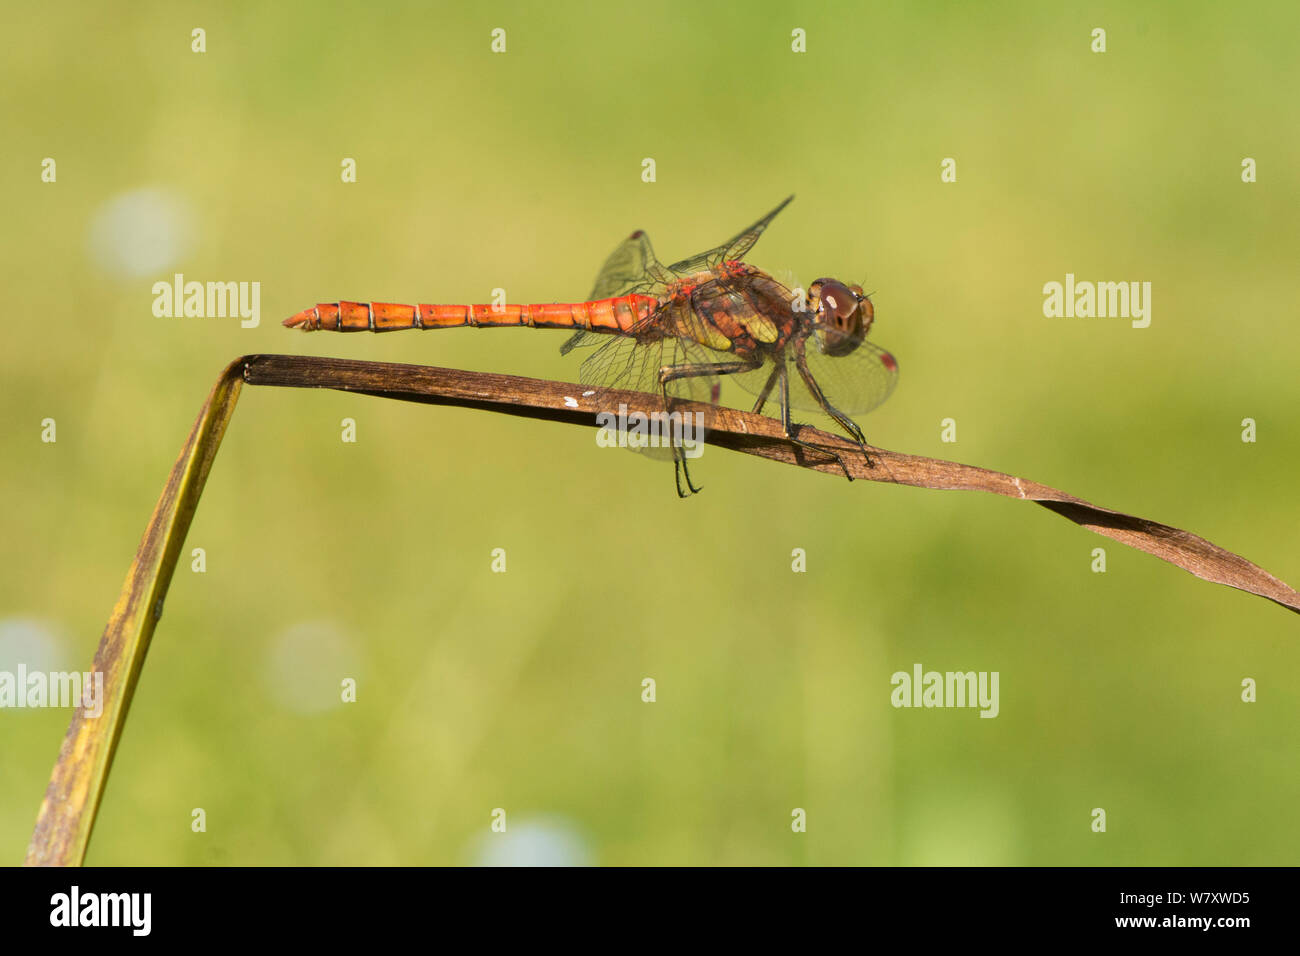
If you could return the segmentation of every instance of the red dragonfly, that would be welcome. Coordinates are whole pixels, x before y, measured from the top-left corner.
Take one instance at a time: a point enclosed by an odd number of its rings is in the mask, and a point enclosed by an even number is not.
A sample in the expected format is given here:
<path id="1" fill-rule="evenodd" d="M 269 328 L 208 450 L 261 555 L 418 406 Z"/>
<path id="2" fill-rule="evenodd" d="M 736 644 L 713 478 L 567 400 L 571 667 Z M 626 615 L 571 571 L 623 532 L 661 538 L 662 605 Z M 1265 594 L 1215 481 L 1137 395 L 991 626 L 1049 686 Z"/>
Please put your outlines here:
<path id="1" fill-rule="evenodd" d="M 784 432 L 793 442 L 843 460 L 830 449 L 800 441 L 790 409 L 825 413 L 865 448 L 863 432 L 846 413 L 866 413 L 886 400 L 896 384 L 899 365 L 892 354 L 865 340 L 874 320 L 874 307 L 859 285 L 822 277 L 811 284 L 806 297 L 742 260 L 777 214 L 794 198 L 790 197 L 756 223 L 708 252 L 665 266 L 656 259 L 646 233 L 637 230 L 614 251 L 604 265 L 586 302 L 515 305 L 464 305 L 339 302 L 317 304 L 284 321 L 284 325 L 305 330 L 385 332 L 406 329 L 437 329 L 467 326 L 557 328 L 576 330 L 560 348 L 563 355 L 579 347 L 600 346 L 579 368 L 580 383 L 596 390 L 619 389 L 656 394 L 666 415 L 676 398 L 716 404 L 720 377 L 727 376 L 758 397 L 753 411 L 760 414 L 775 389 Z M 691 481 L 681 446 L 672 444 L 679 495 L 700 490 Z"/>

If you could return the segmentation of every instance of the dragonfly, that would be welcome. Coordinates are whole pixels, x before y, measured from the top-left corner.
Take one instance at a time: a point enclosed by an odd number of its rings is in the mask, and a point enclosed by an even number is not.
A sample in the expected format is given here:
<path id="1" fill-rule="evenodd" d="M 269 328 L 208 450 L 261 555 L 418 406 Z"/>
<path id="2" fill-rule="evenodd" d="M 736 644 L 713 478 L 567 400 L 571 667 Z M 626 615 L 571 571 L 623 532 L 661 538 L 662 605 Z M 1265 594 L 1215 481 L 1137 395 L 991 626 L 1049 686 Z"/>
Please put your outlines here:
<path id="1" fill-rule="evenodd" d="M 645 231 L 634 231 L 606 260 L 586 301 L 558 303 L 460 305 L 338 301 L 318 304 L 283 321 L 284 326 L 308 331 L 377 332 L 418 329 L 523 327 L 572 330 L 560 353 L 594 348 L 579 368 L 579 381 L 598 397 L 606 389 L 653 394 L 655 414 L 668 415 L 679 400 L 717 405 L 721 380 L 734 381 L 757 398 L 752 411 L 760 415 L 770 400 L 777 404 L 785 438 L 837 460 L 848 478 L 853 476 L 833 448 L 802 441 L 791 410 L 825 414 L 866 450 L 865 435 L 849 414 L 866 414 L 886 400 L 896 386 L 899 366 L 893 354 L 866 339 L 876 318 L 873 303 L 860 285 L 823 276 L 803 290 L 789 288 L 771 275 L 742 261 L 792 195 L 748 228 L 713 249 L 665 266 L 657 259 Z M 701 491 L 692 481 L 681 443 L 670 443 L 678 496 Z"/>

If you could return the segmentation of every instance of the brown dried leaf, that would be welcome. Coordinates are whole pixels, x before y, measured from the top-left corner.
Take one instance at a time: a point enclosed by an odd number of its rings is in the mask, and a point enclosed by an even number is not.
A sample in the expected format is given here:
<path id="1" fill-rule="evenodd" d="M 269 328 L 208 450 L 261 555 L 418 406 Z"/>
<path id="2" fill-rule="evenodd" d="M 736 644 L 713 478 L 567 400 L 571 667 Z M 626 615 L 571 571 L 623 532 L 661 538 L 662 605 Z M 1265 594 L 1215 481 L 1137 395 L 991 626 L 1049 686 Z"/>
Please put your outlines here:
<path id="1" fill-rule="evenodd" d="M 78 865 L 82 863 L 112 759 L 172 574 L 209 471 L 243 384 L 333 388 L 416 402 L 465 407 L 594 427 L 597 413 L 620 401 L 644 413 L 654 410 L 655 397 L 633 392 L 603 392 L 598 400 L 572 384 L 503 375 L 396 364 L 278 355 L 251 355 L 231 362 L 213 387 L 176 462 L 146 530 L 119 599 L 98 646 L 93 668 L 104 673 L 104 708 L 100 718 L 88 718 L 80 708 L 75 712 L 45 795 L 25 861 L 26 865 Z M 1164 559 L 1204 579 L 1259 595 L 1300 612 L 1300 593 L 1247 560 L 1184 530 L 1096 506 L 1042 484 L 972 466 L 872 448 L 868 454 L 849 440 L 804 426 L 799 439 L 832 449 L 840 460 L 791 443 L 776 420 L 736 410 L 684 403 L 674 408 L 705 413 L 709 423 L 705 441 L 720 447 L 838 475 L 943 490 L 976 490 L 1035 502 L 1091 530 Z"/>

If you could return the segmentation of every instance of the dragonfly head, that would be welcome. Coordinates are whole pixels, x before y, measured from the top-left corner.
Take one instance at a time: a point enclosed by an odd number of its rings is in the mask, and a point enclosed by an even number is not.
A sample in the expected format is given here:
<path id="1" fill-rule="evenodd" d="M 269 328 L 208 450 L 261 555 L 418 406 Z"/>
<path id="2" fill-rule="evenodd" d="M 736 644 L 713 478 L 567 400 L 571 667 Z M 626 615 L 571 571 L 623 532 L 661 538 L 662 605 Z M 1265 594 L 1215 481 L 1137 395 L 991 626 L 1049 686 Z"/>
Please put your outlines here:
<path id="1" fill-rule="evenodd" d="M 838 357 L 847 355 L 854 351 L 866 337 L 874 319 L 874 307 L 859 285 L 843 283 L 832 278 L 821 278 L 812 283 L 809 289 L 809 307 L 815 316 L 815 336 L 819 349 L 825 354 Z"/>

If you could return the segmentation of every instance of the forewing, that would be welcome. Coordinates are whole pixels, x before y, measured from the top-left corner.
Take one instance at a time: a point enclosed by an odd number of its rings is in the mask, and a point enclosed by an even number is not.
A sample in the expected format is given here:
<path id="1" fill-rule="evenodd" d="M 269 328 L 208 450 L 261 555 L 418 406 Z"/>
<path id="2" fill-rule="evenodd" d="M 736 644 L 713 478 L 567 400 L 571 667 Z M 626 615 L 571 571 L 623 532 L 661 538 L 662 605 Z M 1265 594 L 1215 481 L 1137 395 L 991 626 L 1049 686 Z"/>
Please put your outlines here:
<path id="1" fill-rule="evenodd" d="M 680 275 L 685 275 L 709 269 L 725 260 L 741 260 L 747 254 L 773 219 L 795 198 L 791 195 L 765 216 L 727 242 L 708 251 L 670 265 L 669 270 Z"/>

